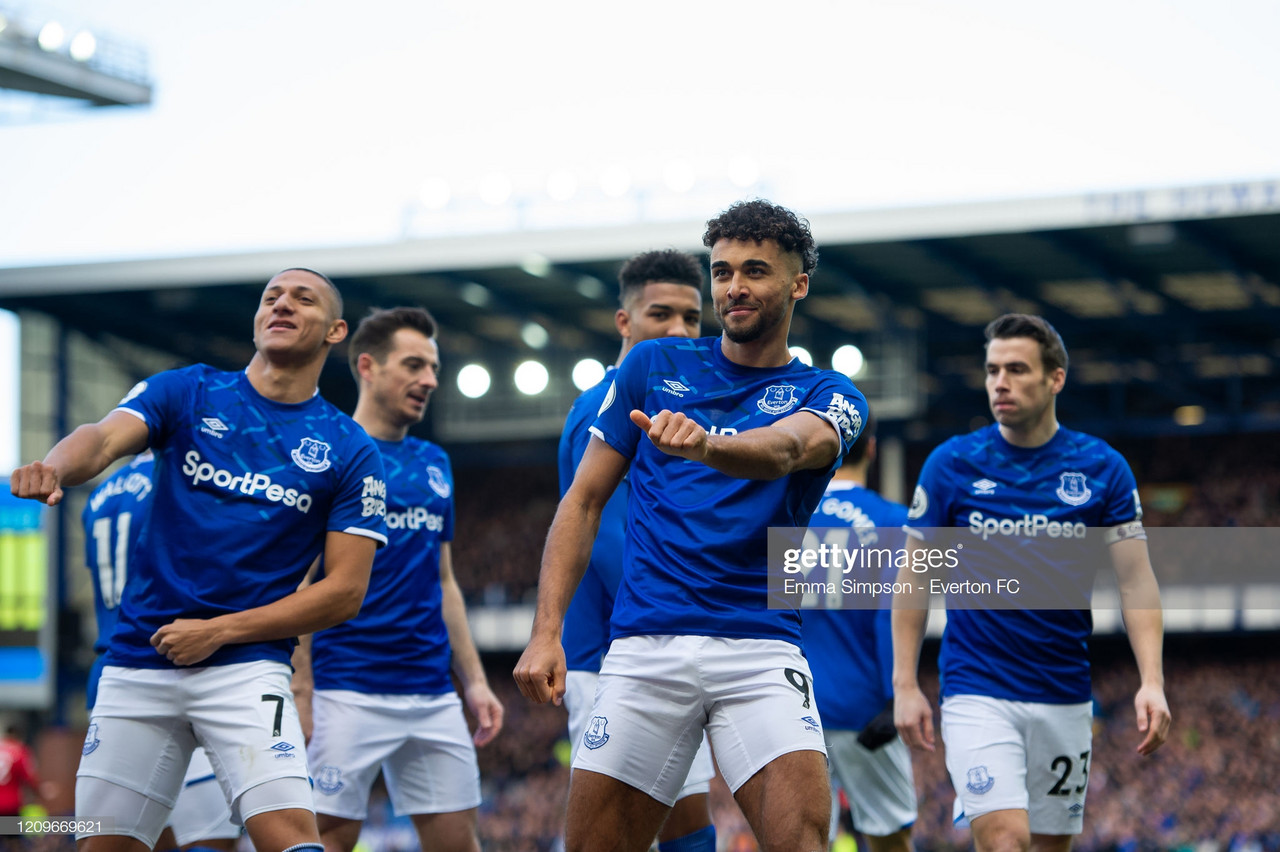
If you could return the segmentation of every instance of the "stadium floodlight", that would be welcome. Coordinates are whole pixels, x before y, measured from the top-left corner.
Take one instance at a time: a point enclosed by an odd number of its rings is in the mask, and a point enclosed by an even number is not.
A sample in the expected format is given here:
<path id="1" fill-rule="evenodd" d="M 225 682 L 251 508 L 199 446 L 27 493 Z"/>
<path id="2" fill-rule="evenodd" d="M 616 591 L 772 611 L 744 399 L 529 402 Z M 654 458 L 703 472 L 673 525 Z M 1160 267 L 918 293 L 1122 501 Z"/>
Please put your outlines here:
<path id="1" fill-rule="evenodd" d="M 545 366 L 538 361 L 530 360 L 521 363 L 516 369 L 514 375 L 515 385 L 520 392 L 528 396 L 533 396 L 542 392 L 548 385 L 549 375 Z"/>
<path id="2" fill-rule="evenodd" d="M 594 276 L 588 275 L 584 275 L 579 277 L 575 284 L 575 288 L 579 294 L 588 299 L 600 299 L 605 297 L 606 293 L 606 289 L 604 283 L 599 279 Z"/>
<path id="3" fill-rule="evenodd" d="M 70 44 L 69 51 L 71 58 L 79 62 L 88 62 L 95 54 L 97 50 L 97 41 L 93 34 L 87 30 L 82 30 L 74 36 Z"/>
<path id="4" fill-rule="evenodd" d="M 470 363 L 461 368 L 457 375 L 457 385 L 460 392 L 465 396 L 472 399 L 479 398 L 488 392 L 491 383 L 490 374 L 483 366 L 475 363 Z"/>
<path id="5" fill-rule="evenodd" d="M 493 299 L 493 292 L 488 287 L 469 280 L 458 291 L 458 297 L 469 305 L 479 308 L 486 307 Z"/>
<path id="6" fill-rule="evenodd" d="M 49 21 L 41 28 L 37 40 L 39 47 L 48 52 L 56 52 L 62 47 L 66 39 L 66 33 L 61 24 L 56 21 Z"/>
<path id="7" fill-rule="evenodd" d="M 532 276 L 540 278 L 545 278 L 550 274 L 552 267 L 550 259 L 543 255 L 535 252 L 524 255 L 520 262 L 520 266 L 523 271 Z"/>
<path id="8" fill-rule="evenodd" d="M 813 366 L 813 359 L 811 353 L 804 347 L 796 345 L 789 347 L 789 351 L 790 355 L 798 359 L 807 366 Z"/>
<path id="9" fill-rule="evenodd" d="M 572 380 L 577 390 L 584 391 L 598 384 L 603 378 L 606 372 L 603 363 L 593 358 L 586 358 L 577 362 L 572 371 Z"/>
<path id="10" fill-rule="evenodd" d="M 520 332 L 521 337 L 525 344 L 534 349 L 539 350 L 543 349 L 548 344 L 550 336 L 546 328 L 539 323 L 531 321 L 524 324 Z"/>
<path id="11" fill-rule="evenodd" d="M 857 377 L 862 371 L 865 366 L 865 359 L 861 350 L 857 346 L 846 344 L 837 348 L 832 355 L 832 369 L 853 378 Z"/>

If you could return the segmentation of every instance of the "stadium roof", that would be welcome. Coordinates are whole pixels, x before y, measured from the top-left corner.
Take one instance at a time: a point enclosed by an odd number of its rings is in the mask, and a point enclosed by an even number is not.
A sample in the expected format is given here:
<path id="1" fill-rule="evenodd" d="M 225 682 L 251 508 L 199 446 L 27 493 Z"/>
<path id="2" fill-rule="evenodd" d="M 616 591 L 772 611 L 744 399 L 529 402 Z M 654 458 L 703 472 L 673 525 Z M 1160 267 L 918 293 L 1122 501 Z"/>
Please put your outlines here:
<path id="1" fill-rule="evenodd" d="M 806 347 L 823 367 L 837 346 L 853 342 L 867 355 L 867 373 L 857 379 L 890 427 L 920 441 L 966 429 L 987 411 L 981 389 L 981 331 L 987 321 L 1008 310 L 1043 314 L 1062 332 L 1073 361 L 1060 412 L 1073 425 L 1122 422 L 1134 434 L 1175 429 L 1174 413 L 1187 428 L 1222 430 L 1277 428 L 1280 416 L 1280 180 L 1045 199 L 845 213 L 812 217 L 821 255 L 809 297 L 798 307 L 791 343 Z M 620 227 L 456 236 L 385 245 L 0 269 L 0 308 L 42 311 L 98 340 L 123 339 L 173 353 L 176 359 L 236 367 L 252 355 L 250 315 L 264 282 L 281 267 L 306 266 L 326 271 L 343 289 L 349 319 L 358 319 L 369 307 L 418 302 L 442 322 L 441 350 L 450 373 L 471 359 L 487 363 L 495 377 L 495 394 L 489 400 L 465 400 L 447 382 L 443 417 L 433 427 L 443 439 L 535 437 L 554 433 L 570 396 L 569 367 L 584 355 L 611 363 L 619 347 L 613 325 L 617 268 L 632 252 L 672 246 L 701 253 L 702 222 L 669 222 Z M 553 370 L 552 393 L 539 403 L 504 389 L 504 372 L 525 358 L 539 358 Z M 350 409 L 355 391 L 345 369 L 332 364 L 321 384 L 327 397 Z M 548 331 L 546 348 L 535 350 L 521 336 L 530 321 Z"/>

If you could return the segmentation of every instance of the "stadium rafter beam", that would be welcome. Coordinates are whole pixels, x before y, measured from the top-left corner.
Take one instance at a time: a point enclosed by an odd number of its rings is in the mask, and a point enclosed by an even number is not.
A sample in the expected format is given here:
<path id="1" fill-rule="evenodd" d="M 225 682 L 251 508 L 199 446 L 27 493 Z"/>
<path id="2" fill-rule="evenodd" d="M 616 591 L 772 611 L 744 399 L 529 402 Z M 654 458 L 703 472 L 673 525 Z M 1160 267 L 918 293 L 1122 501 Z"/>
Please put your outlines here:
<path id="1" fill-rule="evenodd" d="M 35 43 L 22 40 L 0 39 L 0 87 L 38 94 L 85 100 L 99 106 L 128 105 L 145 105 L 152 102 L 152 88 L 149 81 L 115 73 L 110 66 L 76 60 L 66 55 L 45 50 Z"/>

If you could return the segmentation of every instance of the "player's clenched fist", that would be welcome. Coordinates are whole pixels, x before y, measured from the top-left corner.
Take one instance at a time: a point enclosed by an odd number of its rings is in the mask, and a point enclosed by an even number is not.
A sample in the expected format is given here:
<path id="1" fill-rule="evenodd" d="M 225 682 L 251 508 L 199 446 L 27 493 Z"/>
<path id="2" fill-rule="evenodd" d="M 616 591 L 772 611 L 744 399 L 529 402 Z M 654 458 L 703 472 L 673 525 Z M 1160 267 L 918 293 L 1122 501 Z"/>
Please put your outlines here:
<path id="1" fill-rule="evenodd" d="M 11 475 L 11 493 L 16 497 L 39 500 L 52 507 L 61 501 L 63 494 L 59 481 L 59 475 L 53 467 L 38 461 L 15 469 Z"/>
<path id="2" fill-rule="evenodd" d="M 644 430 L 654 445 L 664 453 L 696 461 L 704 461 L 708 452 L 708 433 L 704 428 L 682 413 L 663 409 L 651 419 L 643 411 L 633 410 L 630 414 L 630 418 L 635 425 Z"/>

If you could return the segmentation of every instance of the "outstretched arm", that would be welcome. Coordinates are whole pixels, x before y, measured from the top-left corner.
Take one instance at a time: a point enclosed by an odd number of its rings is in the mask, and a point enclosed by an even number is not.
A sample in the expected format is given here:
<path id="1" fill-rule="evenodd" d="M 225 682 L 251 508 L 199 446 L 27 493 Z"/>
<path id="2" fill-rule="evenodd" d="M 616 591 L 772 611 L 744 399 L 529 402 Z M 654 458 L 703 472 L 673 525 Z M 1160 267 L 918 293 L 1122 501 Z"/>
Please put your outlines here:
<path id="1" fill-rule="evenodd" d="M 586 569 L 604 505 L 617 487 L 628 467 L 628 459 L 600 439 L 592 438 L 569 489 L 560 502 L 546 541 L 539 580 L 537 605 L 530 641 L 512 673 L 523 695 L 536 703 L 561 702 L 565 689 L 566 662 L 561 640 L 564 615 Z"/>
<path id="2" fill-rule="evenodd" d="M 1126 539 L 1110 545 L 1109 550 L 1118 581 L 1124 623 L 1140 674 L 1140 685 L 1134 699 L 1138 730 L 1145 736 L 1137 748 L 1138 754 L 1147 755 L 1158 749 L 1166 740 L 1171 726 L 1171 715 L 1165 695 L 1162 661 L 1163 623 L 1158 584 L 1151 565 L 1146 541 L 1142 539 Z"/>
<path id="3" fill-rule="evenodd" d="M 447 542 L 442 542 L 439 562 L 442 597 L 442 612 L 449 638 L 452 655 L 452 668 L 461 681 L 465 702 L 479 724 L 473 738 L 475 745 L 482 746 L 492 741 L 502 729 L 504 714 L 503 706 L 490 687 L 469 628 L 464 600 L 452 568 L 451 545 Z"/>
<path id="4" fill-rule="evenodd" d="M 331 531 L 326 536 L 324 559 L 325 577 L 273 603 L 208 619 L 179 619 L 160 628 L 151 638 L 152 647 L 177 665 L 194 665 L 206 659 L 223 645 L 291 638 L 318 631 L 350 619 L 358 613 L 366 591 L 377 542 L 365 536 Z"/>
<path id="5" fill-rule="evenodd" d="M 660 411 L 652 419 L 639 409 L 631 411 L 630 418 L 662 452 L 705 464 L 727 475 L 743 479 L 774 480 L 799 470 L 829 468 L 841 451 L 840 440 L 833 425 L 814 413 L 802 411 L 782 419 L 768 426 L 730 435 L 710 435 L 704 428 L 681 412 Z"/>
<path id="6" fill-rule="evenodd" d="M 133 414 L 117 409 L 96 423 L 82 425 L 56 444 L 41 462 L 34 462 L 15 469 L 11 475 L 11 491 L 15 496 L 38 500 L 52 506 L 60 502 L 63 496 L 63 487 L 82 484 L 105 470 L 111 463 L 123 457 L 140 452 L 147 447 L 149 435 L 147 424 Z"/>

